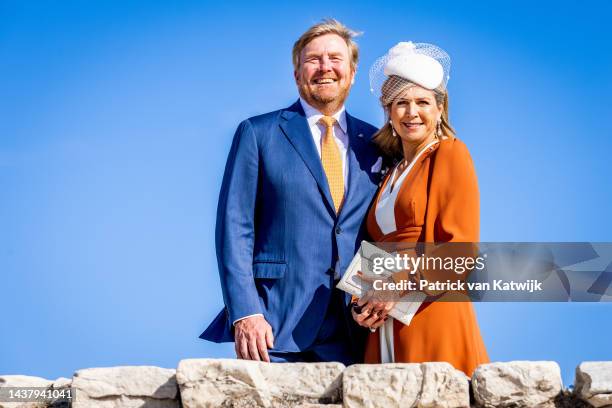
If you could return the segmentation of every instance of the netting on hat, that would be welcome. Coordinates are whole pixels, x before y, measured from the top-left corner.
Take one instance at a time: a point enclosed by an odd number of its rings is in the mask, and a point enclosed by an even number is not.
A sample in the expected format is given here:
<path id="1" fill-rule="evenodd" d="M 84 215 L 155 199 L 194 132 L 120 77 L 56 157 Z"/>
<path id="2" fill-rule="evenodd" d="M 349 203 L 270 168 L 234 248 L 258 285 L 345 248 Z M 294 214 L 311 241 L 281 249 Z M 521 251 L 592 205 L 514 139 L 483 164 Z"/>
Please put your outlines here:
<path id="1" fill-rule="evenodd" d="M 379 98 L 389 99 L 393 100 L 405 85 L 410 82 L 420 85 L 428 89 L 440 89 L 445 90 L 448 82 L 451 63 L 449 55 L 442 49 L 432 44 L 424 43 L 401 42 L 392 48 L 384 55 L 376 60 L 369 71 L 370 87 L 371 92 Z M 385 86 L 385 95 L 380 95 L 384 84 Z"/>

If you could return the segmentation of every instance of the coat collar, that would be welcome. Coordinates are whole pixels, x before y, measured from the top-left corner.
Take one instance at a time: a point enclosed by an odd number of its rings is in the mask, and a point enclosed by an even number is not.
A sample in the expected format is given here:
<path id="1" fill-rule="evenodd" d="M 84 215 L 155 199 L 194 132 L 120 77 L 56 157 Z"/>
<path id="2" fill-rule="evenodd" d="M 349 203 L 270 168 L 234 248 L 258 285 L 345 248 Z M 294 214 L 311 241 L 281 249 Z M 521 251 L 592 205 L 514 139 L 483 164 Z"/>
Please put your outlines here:
<path id="1" fill-rule="evenodd" d="M 309 126 L 312 126 L 318 122 L 324 115 L 306 102 L 303 98 L 300 97 L 299 102 L 304 111 Z M 343 105 L 342 108 L 335 114 L 331 116 L 336 120 L 338 125 L 346 135 L 347 133 L 347 128 L 346 111 Z"/>
<path id="2" fill-rule="evenodd" d="M 324 198 L 329 211 L 335 215 L 335 212 L 328 184 L 307 122 L 303 108 L 298 99 L 298 101 L 288 108 L 282 111 L 280 126 L 285 135 L 303 160 L 316 182 Z"/>
<path id="3" fill-rule="evenodd" d="M 347 165 L 349 169 L 348 176 L 347 189 L 345 193 L 345 200 L 342 208 L 340 212 L 339 217 L 347 216 L 351 213 L 354 206 L 359 204 L 360 200 L 357 198 L 360 193 L 365 194 L 366 190 L 359 190 L 359 180 L 362 175 L 361 160 L 368 147 L 368 141 L 360 131 L 358 124 L 355 118 L 346 113 L 347 127 L 347 133 L 349 137 L 349 147 L 347 150 Z"/>

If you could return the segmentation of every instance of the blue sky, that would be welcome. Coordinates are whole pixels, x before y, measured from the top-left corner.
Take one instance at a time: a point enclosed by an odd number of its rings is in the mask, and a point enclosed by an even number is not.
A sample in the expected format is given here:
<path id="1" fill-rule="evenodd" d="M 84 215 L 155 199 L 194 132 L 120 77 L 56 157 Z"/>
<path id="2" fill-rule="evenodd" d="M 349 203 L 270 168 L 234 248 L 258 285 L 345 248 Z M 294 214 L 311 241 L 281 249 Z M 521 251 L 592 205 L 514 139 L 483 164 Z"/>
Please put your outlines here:
<path id="1" fill-rule="evenodd" d="M 0 374 L 24 374 L 55 378 L 85 367 L 150 364 L 172 368 L 183 358 L 233 356 L 232 344 L 216 345 L 196 338 L 222 306 L 214 252 L 214 217 L 223 168 L 233 132 L 243 118 L 290 105 L 297 98 L 290 57 L 292 43 L 308 26 L 329 15 L 362 32 L 360 66 L 347 108 L 352 114 L 379 126 L 383 116 L 368 88 L 367 71 L 372 62 L 398 41 L 432 42 L 447 50 L 452 59 L 450 83 L 451 121 L 471 151 L 477 169 L 481 193 L 482 241 L 612 241 L 612 220 L 608 212 L 612 198 L 608 155 L 612 147 L 608 97 L 612 92 L 609 17 L 612 6 L 606 1 L 566 2 L 374 2 L 355 1 L 294 3 L 117 1 L 14 1 L 0 1 L 0 306 L 4 320 L 0 334 Z M 561 364 L 565 384 L 572 383 L 574 366 L 585 360 L 611 360 L 612 304 L 477 304 L 477 311 L 484 338 L 492 360 L 555 360 Z"/>

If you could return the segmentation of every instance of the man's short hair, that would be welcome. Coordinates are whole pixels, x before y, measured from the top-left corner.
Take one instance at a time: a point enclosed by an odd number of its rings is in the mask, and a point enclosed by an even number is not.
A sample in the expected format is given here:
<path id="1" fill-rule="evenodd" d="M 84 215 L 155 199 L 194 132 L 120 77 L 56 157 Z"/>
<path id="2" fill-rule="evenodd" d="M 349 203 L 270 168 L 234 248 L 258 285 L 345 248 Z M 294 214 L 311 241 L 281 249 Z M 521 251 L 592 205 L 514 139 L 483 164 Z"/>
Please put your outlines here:
<path id="1" fill-rule="evenodd" d="M 357 65 L 359 56 L 359 52 L 357 44 L 352 39 L 360 34 L 360 33 L 353 31 L 335 19 L 326 19 L 312 26 L 304 33 L 300 37 L 294 44 L 292 52 L 293 65 L 295 70 L 297 70 L 300 62 L 300 56 L 301 52 L 310 41 L 320 36 L 328 34 L 335 34 L 344 39 L 348 47 L 351 60 L 351 67 L 355 70 Z"/>

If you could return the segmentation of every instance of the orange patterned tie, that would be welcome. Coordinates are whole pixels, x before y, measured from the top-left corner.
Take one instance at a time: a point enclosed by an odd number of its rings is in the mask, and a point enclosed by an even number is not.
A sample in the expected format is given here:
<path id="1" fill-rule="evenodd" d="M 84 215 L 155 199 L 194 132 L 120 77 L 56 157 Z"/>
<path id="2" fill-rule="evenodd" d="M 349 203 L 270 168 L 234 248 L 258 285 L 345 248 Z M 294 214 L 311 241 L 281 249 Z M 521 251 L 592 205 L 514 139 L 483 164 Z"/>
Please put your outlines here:
<path id="1" fill-rule="evenodd" d="M 322 165 L 326 175 L 336 213 L 338 213 L 343 201 L 344 195 L 344 178 L 343 174 L 342 161 L 338 147 L 333 135 L 333 127 L 336 121 L 333 117 L 328 116 L 324 116 L 318 121 L 326 126 L 326 130 L 321 142 L 321 157 Z"/>

